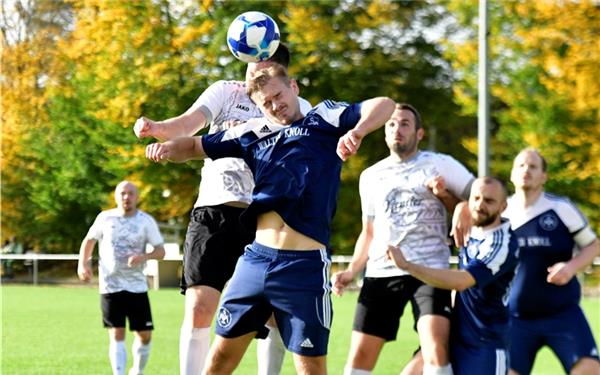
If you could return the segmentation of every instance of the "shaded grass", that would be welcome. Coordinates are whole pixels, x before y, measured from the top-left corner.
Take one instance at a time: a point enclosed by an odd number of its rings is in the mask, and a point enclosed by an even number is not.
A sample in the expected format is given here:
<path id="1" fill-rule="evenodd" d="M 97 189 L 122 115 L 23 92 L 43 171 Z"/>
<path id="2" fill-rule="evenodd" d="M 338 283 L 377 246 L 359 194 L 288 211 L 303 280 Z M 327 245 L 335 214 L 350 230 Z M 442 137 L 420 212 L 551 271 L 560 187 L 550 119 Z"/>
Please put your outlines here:
<path id="1" fill-rule="evenodd" d="M 101 321 L 99 296 L 96 287 L 3 286 L 1 291 L 2 307 L 1 373 L 6 375 L 27 374 L 105 374 L 110 375 L 107 354 L 108 338 Z M 176 289 L 163 289 L 149 292 L 155 324 L 152 353 L 146 370 L 146 374 L 178 374 L 178 336 L 183 313 L 183 298 Z M 349 346 L 351 329 L 357 293 L 348 293 L 340 298 L 334 297 L 334 317 L 329 349 L 328 364 L 329 374 L 342 374 Z M 412 314 L 407 309 L 396 341 L 385 345 L 373 374 L 398 374 L 417 346 L 417 335 L 412 329 Z M 564 373 L 558 362 L 548 350 L 544 350 L 537 358 L 533 374 L 546 375 Z M 596 338 L 600 338 L 600 297 L 585 298 L 583 306 Z M 254 342 L 238 368 L 237 374 L 257 374 Z M 286 355 L 283 374 L 295 374 L 290 354 Z M 127 333 L 127 347 L 131 347 L 132 335 Z"/>

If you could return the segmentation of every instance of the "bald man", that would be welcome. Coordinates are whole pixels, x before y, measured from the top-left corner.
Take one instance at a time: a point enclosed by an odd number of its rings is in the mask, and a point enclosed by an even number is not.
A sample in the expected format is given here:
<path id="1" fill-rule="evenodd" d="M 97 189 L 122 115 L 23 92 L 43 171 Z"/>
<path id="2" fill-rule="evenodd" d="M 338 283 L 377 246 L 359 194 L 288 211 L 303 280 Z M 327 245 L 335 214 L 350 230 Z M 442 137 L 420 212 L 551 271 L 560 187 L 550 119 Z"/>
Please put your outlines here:
<path id="1" fill-rule="evenodd" d="M 434 287 L 457 290 L 451 322 L 450 357 L 454 374 L 507 374 L 509 369 L 508 362 L 508 336 L 509 318 L 507 297 L 517 264 L 518 248 L 517 241 L 510 228 L 510 222 L 501 218 L 501 213 L 506 207 L 507 192 L 503 182 L 493 177 L 483 177 L 475 180 L 472 186 L 468 204 L 473 225 L 468 243 L 460 250 L 458 270 L 435 269 L 406 261 L 401 248 L 389 246 L 387 254 L 399 267 L 418 279 Z"/>
<path id="2" fill-rule="evenodd" d="M 162 259 L 165 253 L 163 245 L 163 240 L 156 222 L 149 214 L 137 209 L 138 193 L 136 186 L 129 181 L 123 181 L 117 185 L 114 195 L 117 207 L 99 213 L 81 245 L 77 272 L 81 281 L 90 282 L 93 273 L 89 262 L 96 244 L 99 240 L 99 285 L 103 322 L 109 333 L 109 356 L 113 375 L 124 375 L 127 359 L 127 352 L 125 346 L 125 322 L 129 318 L 129 328 L 136 335 L 132 346 L 133 364 L 128 375 L 142 375 L 150 353 L 151 332 L 154 328 L 147 291 L 148 287 L 146 278 L 143 272 L 145 261 L 149 259 Z M 152 252 L 146 253 L 146 244 L 153 246 Z"/>

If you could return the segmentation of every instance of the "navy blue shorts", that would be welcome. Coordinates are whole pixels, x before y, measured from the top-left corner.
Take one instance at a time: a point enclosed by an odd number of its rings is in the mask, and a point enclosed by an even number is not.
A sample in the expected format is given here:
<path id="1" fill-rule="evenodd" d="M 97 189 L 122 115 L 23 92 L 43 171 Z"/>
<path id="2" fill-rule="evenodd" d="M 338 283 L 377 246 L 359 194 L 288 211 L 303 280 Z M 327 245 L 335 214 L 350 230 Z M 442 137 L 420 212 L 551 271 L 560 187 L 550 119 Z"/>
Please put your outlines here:
<path id="1" fill-rule="evenodd" d="M 507 375 L 509 368 L 509 355 L 506 349 L 482 345 L 467 346 L 460 343 L 450 342 L 451 359 L 453 373 L 458 375 L 467 374 L 480 375 L 478 374 L 495 375 Z"/>
<path id="2" fill-rule="evenodd" d="M 216 333 L 223 337 L 232 338 L 257 331 L 257 338 L 265 338 L 267 332 L 265 324 L 273 312 L 284 343 L 287 349 L 295 353 L 306 356 L 326 356 L 331 323 L 333 315 L 331 301 L 329 276 L 331 261 L 325 249 L 304 251 L 277 250 L 255 243 L 246 247 L 243 256 L 239 258 L 234 273 L 225 290 L 217 317 Z"/>
<path id="3" fill-rule="evenodd" d="M 101 306 L 103 323 L 104 327 L 111 328 L 124 328 L 126 324 L 126 319 L 129 319 L 129 327 L 130 331 L 142 331 L 153 330 L 153 323 L 148 295 L 148 292 L 138 293 L 134 293 L 126 291 L 120 291 L 120 292 L 101 294 Z"/>
<path id="4" fill-rule="evenodd" d="M 530 373 L 537 353 L 543 346 L 548 346 L 556 354 L 566 373 L 570 373 L 573 366 L 579 359 L 586 357 L 598 359 L 598 350 L 591 330 L 583 312 L 580 307 L 576 305 L 560 313 L 549 317 L 533 319 L 523 319 L 511 317 L 511 336 L 510 359 L 511 367 L 521 375 L 526 375 Z"/>

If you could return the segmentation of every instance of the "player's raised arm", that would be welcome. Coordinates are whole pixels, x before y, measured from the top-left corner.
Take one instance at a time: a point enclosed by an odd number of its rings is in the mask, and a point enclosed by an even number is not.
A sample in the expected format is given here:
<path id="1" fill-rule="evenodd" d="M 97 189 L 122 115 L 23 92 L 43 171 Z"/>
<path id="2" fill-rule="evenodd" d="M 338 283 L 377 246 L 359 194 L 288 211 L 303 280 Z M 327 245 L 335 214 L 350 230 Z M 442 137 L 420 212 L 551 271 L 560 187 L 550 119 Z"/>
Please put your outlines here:
<path id="1" fill-rule="evenodd" d="M 377 97 L 363 102 L 361 106 L 361 118 L 355 127 L 339 139 L 337 149 L 337 153 L 344 162 L 350 156 L 357 152 L 361 144 L 363 138 L 368 134 L 384 125 L 394 111 L 395 106 L 395 102 L 391 99 L 387 97 Z"/>
<path id="2" fill-rule="evenodd" d="M 167 161 L 171 162 L 180 163 L 194 159 L 203 159 L 207 157 L 202 145 L 202 137 L 199 136 L 195 137 L 181 137 L 162 143 L 155 143 L 151 144 L 146 147 L 146 158 L 155 162 Z"/>
<path id="3" fill-rule="evenodd" d="M 133 128 L 135 135 L 139 138 L 153 137 L 161 141 L 169 140 L 180 137 L 192 136 L 207 125 L 206 117 L 203 112 L 193 107 L 192 107 L 184 113 L 176 117 L 161 121 L 155 121 L 143 116 L 137 119 Z"/>

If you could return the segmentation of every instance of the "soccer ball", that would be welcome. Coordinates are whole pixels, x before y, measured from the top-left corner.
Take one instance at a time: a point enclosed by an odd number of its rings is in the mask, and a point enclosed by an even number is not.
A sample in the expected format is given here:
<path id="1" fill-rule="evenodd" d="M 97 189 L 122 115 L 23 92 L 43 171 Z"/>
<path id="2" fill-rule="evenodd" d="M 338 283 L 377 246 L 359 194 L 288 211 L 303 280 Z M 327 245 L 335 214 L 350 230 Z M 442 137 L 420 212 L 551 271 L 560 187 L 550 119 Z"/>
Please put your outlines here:
<path id="1" fill-rule="evenodd" d="M 240 15 L 233 21 L 229 27 L 227 35 L 227 41 L 229 49 L 236 58 L 247 63 L 264 61 L 269 58 L 275 53 L 280 41 L 280 35 L 278 26 L 272 18 L 262 12 L 250 11 Z"/>

